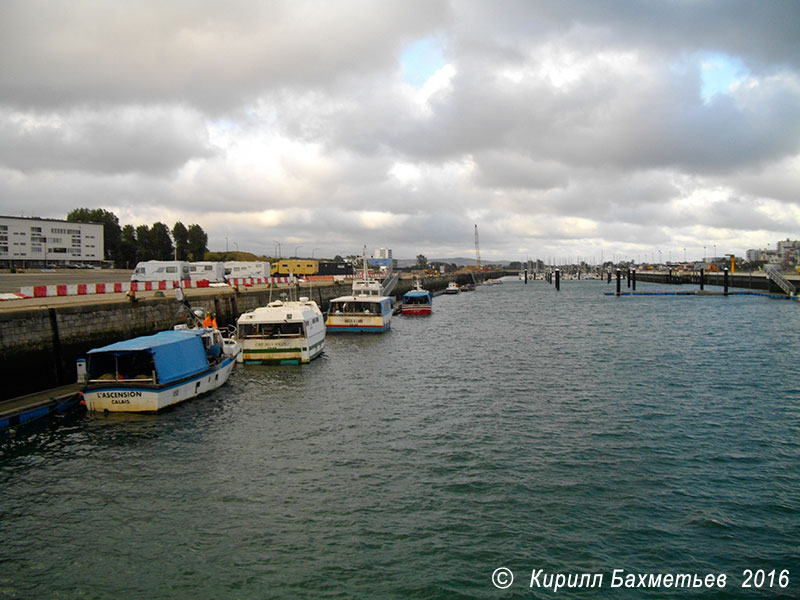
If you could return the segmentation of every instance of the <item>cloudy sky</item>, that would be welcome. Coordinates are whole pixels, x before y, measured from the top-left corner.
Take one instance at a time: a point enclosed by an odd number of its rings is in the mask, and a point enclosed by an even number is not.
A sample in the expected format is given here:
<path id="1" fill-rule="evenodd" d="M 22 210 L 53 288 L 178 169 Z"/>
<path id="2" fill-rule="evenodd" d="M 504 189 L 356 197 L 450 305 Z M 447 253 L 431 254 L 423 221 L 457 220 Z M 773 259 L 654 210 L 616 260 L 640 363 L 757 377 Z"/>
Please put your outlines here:
<path id="1" fill-rule="evenodd" d="M 800 239 L 800 4 L 795 0 L 682 0 L 653 2 L 622 0 L 333 0 L 181 1 L 4 0 L 0 5 L 0 214 L 63 218 L 73 207 L 104 208 L 117 214 L 122 224 L 198 223 L 208 232 L 210 250 L 238 249 L 270 255 L 330 256 L 389 246 L 397 258 L 474 256 L 474 225 L 478 224 L 482 257 L 492 260 L 634 258 L 691 259 L 769 246 L 786 237 Z"/>

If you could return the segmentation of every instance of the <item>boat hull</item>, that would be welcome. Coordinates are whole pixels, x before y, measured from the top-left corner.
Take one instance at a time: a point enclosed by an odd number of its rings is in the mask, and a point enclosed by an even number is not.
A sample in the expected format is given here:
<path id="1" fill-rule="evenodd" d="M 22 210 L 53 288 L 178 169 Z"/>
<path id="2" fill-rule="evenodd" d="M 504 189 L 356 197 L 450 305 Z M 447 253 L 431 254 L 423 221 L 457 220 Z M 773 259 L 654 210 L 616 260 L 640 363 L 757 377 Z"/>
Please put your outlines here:
<path id="1" fill-rule="evenodd" d="M 391 320 L 385 317 L 387 315 L 367 316 L 349 315 L 347 316 L 329 316 L 327 323 L 327 329 L 329 333 L 374 333 L 379 334 L 389 330 L 391 327 Z"/>
<path id="2" fill-rule="evenodd" d="M 431 305 L 403 305 L 401 308 L 401 314 L 414 316 L 419 315 L 432 315 L 432 309 Z"/>
<path id="3" fill-rule="evenodd" d="M 319 356 L 324 349 L 325 343 L 324 335 L 321 335 L 319 340 L 315 342 L 303 339 L 278 340 L 258 339 L 252 340 L 248 339 L 243 341 L 242 359 L 245 364 L 299 364 L 308 363 Z"/>
<path id="4" fill-rule="evenodd" d="M 155 412 L 214 390 L 226 383 L 236 363 L 236 357 L 232 356 L 223 360 L 213 368 L 179 382 L 162 386 L 111 385 L 105 386 L 101 384 L 89 386 L 82 392 L 88 411 L 103 412 Z"/>

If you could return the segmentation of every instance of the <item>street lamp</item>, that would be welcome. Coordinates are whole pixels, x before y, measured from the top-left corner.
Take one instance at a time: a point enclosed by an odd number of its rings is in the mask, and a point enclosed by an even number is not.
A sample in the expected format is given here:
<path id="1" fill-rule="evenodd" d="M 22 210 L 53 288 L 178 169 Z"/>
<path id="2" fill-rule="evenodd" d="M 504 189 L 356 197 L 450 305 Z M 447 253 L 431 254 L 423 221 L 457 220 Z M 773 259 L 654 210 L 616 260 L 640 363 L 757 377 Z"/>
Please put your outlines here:
<path id="1" fill-rule="evenodd" d="M 314 253 L 318 250 L 320 249 L 318 248 L 314 248 L 312 251 L 312 260 L 314 257 Z"/>
<path id="2" fill-rule="evenodd" d="M 299 245 L 295 247 L 295 255 L 294 253 L 295 258 L 298 258 L 298 249 L 303 246 L 301 245 Z"/>
<path id="3" fill-rule="evenodd" d="M 234 241 L 235 242 L 233 242 L 236 248 L 236 252 L 238 253 L 239 252 L 239 248 L 238 243 Z"/>
<path id="4" fill-rule="evenodd" d="M 280 259 L 281 257 L 281 246 L 280 242 L 273 240 L 276 245 L 277 249 L 278 258 Z"/>

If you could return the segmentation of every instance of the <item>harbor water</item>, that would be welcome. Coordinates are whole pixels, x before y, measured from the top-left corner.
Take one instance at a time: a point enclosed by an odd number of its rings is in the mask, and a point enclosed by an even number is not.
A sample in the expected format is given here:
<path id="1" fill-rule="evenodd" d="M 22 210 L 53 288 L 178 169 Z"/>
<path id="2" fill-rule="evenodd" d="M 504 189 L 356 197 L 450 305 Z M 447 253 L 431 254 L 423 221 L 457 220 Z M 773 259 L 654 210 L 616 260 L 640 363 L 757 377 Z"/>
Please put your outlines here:
<path id="1" fill-rule="evenodd" d="M 381 336 L 329 336 L 324 355 L 307 366 L 243 366 L 221 389 L 157 415 L 72 414 L 20 430 L 0 445 L 0 599 L 23 598 L 395 598 L 399 599 L 518 598 L 800 598 L 800 305 L 761 297 L 605 296 L 614 286 L 601 281 L 562 281 L 559 293 L 550 284 L 506 279 L 504 284 L 436 299 L 431 317 L 394 317 L 391 331 Z M 725 575 L 726 587 L 611 587 L 615 574 Z M 602 574 L 602 585 L 552 590 L 556 575 Z M 669 287 L 638 283 L 637 290 L 667 291 Z M 748 569 L 763 576 L 743 589 Z"/>

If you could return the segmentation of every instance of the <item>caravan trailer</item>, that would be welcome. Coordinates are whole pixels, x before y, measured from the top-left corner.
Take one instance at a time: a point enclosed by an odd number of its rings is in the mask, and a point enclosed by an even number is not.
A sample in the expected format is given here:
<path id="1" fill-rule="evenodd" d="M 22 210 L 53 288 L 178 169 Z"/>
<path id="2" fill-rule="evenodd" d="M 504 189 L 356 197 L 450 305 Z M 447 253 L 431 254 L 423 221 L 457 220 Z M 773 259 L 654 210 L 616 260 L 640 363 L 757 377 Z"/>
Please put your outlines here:
<path id="1" fill-rule="evenodd" d="M 240 261 L 228 261 L 224 263 L 226 279 L 253 278 L 265 278 L 270 276 L 270 262 Z"/>
<path id="2" fill-rule="evenodd" d="M 169 281 L 190 280 L 190 267 L 188 262 L 182 261 L 158 261 L 152 260 L 138 263 L 131 277 L 131 281 L 137 282 L 158 281 Z"/>
<path id="3" fill-rule="evenodd" d="M 190 271 L 190 277 L 192 281 L 200 281 L 204 280 L 214 283 L 225 282 L 225 270 L 223 262 L 201 261 L 199 262 L 193 262 L 189 263 Z"/>

